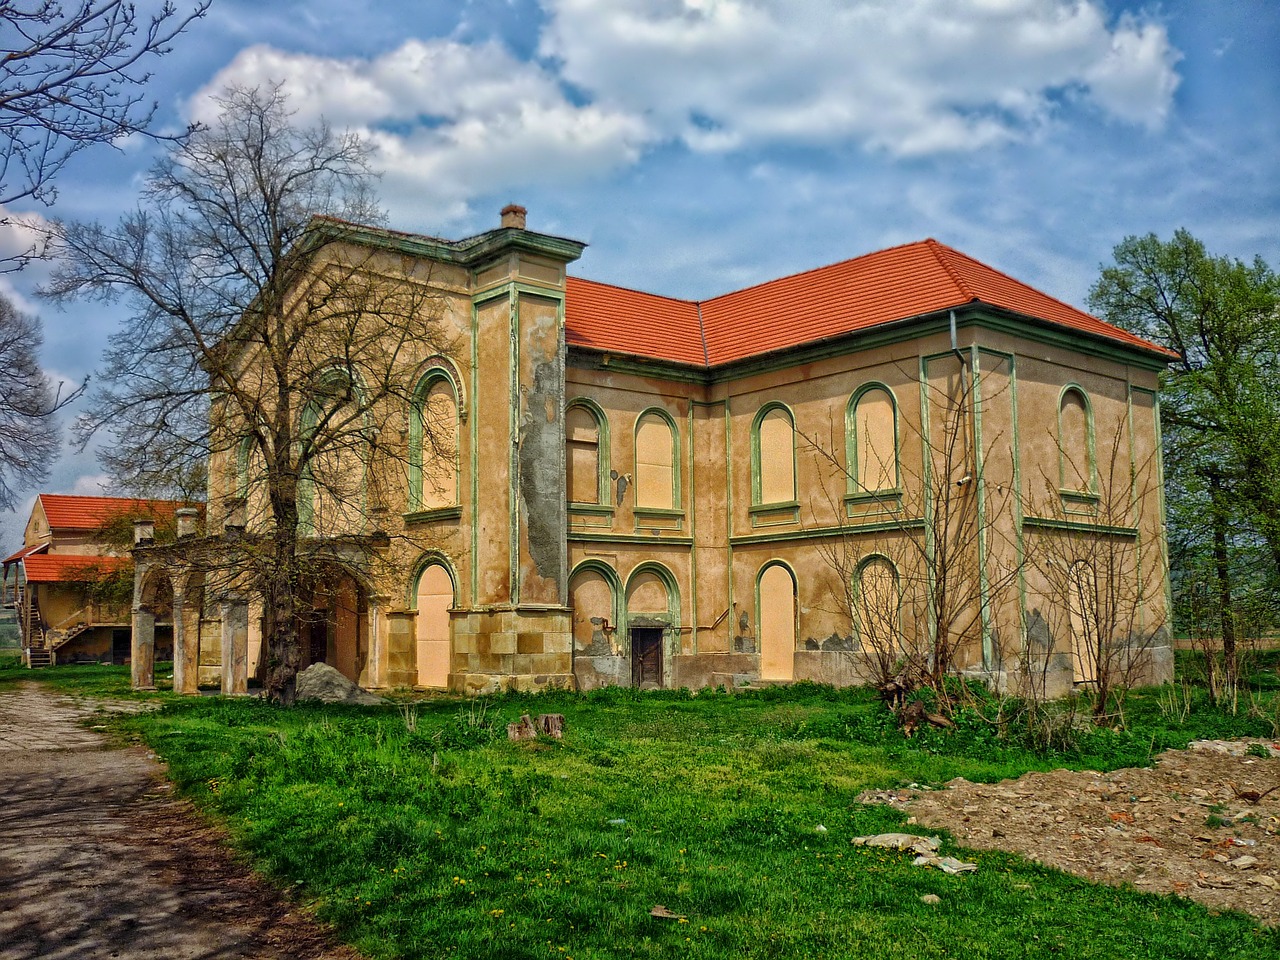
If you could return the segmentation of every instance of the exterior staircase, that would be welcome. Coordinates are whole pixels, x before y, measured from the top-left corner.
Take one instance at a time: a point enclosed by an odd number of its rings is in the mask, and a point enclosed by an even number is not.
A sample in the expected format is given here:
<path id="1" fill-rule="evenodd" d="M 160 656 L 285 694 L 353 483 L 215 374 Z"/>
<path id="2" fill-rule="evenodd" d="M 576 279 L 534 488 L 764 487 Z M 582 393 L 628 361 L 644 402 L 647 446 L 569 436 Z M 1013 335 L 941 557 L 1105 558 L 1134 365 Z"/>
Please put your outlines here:
<path id="1" fill-rule="evenodd" d="M 54 661 L 54 652 L 46 646 L 32 646 L 25 649 L 25 658 L 28 668 L 33 669 L 48 667 L 53 665 Z"/>

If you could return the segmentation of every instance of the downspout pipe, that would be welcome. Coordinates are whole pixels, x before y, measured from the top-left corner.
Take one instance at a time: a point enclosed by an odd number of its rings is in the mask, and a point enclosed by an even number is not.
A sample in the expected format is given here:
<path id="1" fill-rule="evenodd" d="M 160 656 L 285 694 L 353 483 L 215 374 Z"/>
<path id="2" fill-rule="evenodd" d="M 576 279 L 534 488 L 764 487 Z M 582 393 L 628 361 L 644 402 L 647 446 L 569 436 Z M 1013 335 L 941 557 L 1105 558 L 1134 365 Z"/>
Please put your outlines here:
<path id="1" fill-rule="evenodd" d="M 966 363 L 965 356 L 958 346 L 957 325 L 955 310 L 953 309 L 949 311 L 949 324 L 951 349 L 963 367 Z"/>

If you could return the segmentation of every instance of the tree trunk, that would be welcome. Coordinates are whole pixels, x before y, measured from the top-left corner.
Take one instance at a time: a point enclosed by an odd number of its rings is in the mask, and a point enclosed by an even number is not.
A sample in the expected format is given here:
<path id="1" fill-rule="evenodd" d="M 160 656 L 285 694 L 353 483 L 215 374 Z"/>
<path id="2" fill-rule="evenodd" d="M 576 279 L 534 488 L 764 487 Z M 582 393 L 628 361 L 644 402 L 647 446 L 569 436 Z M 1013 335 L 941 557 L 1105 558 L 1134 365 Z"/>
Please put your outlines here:
<path id="1" fill-rule="evenodd" d="M 1238 673 L 1237 646 L 1227 539 L 1228 519 L 1225 498 L 1220 475 L 1216 470 L 1207 474 L 1211 496 L 1211 517 L 1213 529 L 1213 553 L 1215 574 L 1221 621 L 1221 636 L 1224 661 L 1224 693 L 1226 697 L 1234 698 Z"/>
<path id="2" fill-rule="evenodd" d="M 262 577 L 268 659 L 263 693 L 271 700 L 288 705 L 294 701 L 296 677 L 302 660 L 297 607 L 301 568 L 298 555 L 298 533 L 297 484 L 290 476 L 270 484 L 274 525 L 268 569 Z"/>

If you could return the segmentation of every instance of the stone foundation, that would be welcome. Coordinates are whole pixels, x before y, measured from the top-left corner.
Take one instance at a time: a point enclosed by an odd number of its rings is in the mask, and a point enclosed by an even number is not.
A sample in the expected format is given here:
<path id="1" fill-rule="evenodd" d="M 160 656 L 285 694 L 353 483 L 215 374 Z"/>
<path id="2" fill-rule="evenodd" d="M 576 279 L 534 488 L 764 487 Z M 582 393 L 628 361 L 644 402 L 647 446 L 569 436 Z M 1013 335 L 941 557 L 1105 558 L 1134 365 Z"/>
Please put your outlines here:
<path id="1" fill-rule="evenodd" d="M 533 691 L 574 686 L 573 644 L 569 608 L 490 608 L 470 611 L 458 610 L 450 612 L 453 647 L 449 690 L 472 695 L 509 690 Z"/>

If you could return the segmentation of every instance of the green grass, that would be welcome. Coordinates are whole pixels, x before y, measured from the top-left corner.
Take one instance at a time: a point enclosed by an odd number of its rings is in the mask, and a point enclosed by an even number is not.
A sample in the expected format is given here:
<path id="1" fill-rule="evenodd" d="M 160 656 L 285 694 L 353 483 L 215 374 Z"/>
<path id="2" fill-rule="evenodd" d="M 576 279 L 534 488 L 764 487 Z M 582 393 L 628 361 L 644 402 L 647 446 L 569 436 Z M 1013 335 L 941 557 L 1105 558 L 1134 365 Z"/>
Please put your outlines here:
<path id="1" fill-rule="evenodd" d="M 953 877 L 909 865 L 909 855 L 852 847 L 854 835 L 908 828 L 896 811 L 855 801 L 863 788 L 952 779 L 995 780 L 1034 769 L 1111 767 L 1146 762 L 1152 752 L 1202 736 L 1273 735 L 1265 717 L 1231 717 L 1197 706 L 1184 721 L 1153 691 L 1135 693 L 1129 700 L 1129 731 L 1074 732 L 1071 750 L 1044 752 L 973 713 L 960 713 L 956 732 L 931 731 L 906 741 L 867 692 L 800 685 L 743 695 L 615 690 L 466 701 L 443 697 L 400 708 L 274 707 L 259 700 L 167 697 L 160 711 L 115 720 L 122 732 L 141 737 L 166 760 L 179 787 L 225 824 L 261 867 L 371 957 L 603 958 L 608 957 L 1169 957 L 1280 957 L 1280 935 L 1238 914 L 1218 915 L 1187 901 L 1097 886 L 1004 854 L 959 852 L 980 865 L 978 873 Z M 128 685 L 126 671 L 91 666 L 22 674 L 101 697 Z M 564 742 L 509 743 L 503 726 L 523 713 L 563 712 L 568 728 Z M 649 916 L 658 903 L 688 921 Z"/>

